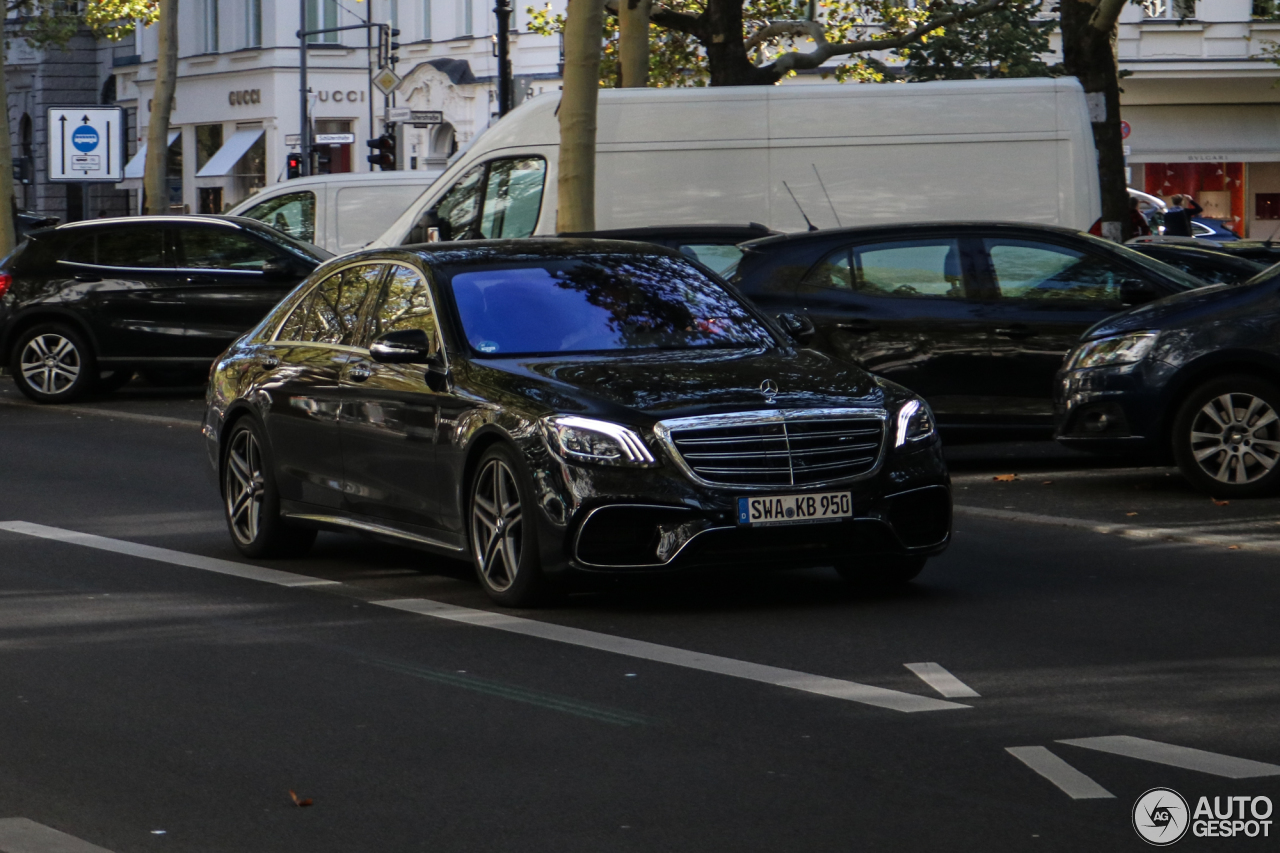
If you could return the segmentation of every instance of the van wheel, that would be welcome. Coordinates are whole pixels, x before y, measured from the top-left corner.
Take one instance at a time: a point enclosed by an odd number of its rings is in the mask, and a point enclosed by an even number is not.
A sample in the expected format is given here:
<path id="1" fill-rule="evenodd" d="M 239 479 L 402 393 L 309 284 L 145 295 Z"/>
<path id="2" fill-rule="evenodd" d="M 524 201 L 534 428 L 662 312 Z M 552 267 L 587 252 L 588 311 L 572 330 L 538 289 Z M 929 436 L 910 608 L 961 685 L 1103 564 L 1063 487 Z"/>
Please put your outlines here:
<path id="1" fill-rule="evenodd" d="M 1217 497 L 1253 497 L 1276 493 L 1280 486 L 1280 390 L 1273 383 L 1247 375 L 1237 375 L 1211 381 L 1199 387 L 1187 396 L 1176 417 L 1173 428 L 1173 450 L 1176 462 L 1184 475 L 1194 486 Z"/>
<path id="2" fill-rule="evenodd" d="M 16 385 L 25 396 L 39 403 L 67 403 L 79 398 L 92 389 L 97 378 L 96 361 L 89 345 L 79 332 L 63 324 L 46 324 L 31 328 L 20 336 L 12 352 L 10 366 Z"/>

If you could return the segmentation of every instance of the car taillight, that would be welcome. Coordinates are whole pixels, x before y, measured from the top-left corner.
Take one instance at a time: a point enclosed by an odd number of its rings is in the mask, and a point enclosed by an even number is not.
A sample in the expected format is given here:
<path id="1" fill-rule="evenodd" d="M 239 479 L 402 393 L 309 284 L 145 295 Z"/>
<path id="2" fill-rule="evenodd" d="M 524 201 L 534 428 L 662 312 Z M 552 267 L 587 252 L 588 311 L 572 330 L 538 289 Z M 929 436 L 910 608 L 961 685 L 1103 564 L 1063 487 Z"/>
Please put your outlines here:
<path id="1" fill-rule="evenodd" d="M 0 298 L 2 298 L 7 292 L 12 284 L 13 279 L 11 275 L 7 273 L 0 273 Z"/>

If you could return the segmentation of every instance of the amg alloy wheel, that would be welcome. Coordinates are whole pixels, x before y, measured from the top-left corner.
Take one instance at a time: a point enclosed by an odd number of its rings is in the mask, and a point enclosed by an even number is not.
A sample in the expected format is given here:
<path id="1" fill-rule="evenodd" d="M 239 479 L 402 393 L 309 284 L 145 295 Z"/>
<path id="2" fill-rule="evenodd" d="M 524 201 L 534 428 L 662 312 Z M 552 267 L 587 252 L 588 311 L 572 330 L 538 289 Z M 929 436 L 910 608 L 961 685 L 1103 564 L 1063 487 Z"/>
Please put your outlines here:
<path id="1" fill-rule="evenodd" d="M 29 398 L 42 403 L 61 403 L 73 401 L 91 389 L 97 376 L 95 361 L 89 347 L 80 335 L 68 327 L 60 325 L 43 325 L 31 329 L 21 335 L 13 352 L 11 367 L 17 387 Z"/>
<path id="2" fill-rule="evenodd" d="M 223 494 L 225 515 L 234 545 L 245 555 L 255 557 L 301 555 L 310 547 L 316 536 L 316 530 L 290 526 L 280 515 L 278 494 L 256 423 L 245 419 L 236 424 L 227 443 L 223 466 Z"/>
<path id="3" fill-rule="evenodd" d="M 1193 484 L 1219 497 L 1248 497 L 1274 492 L 1280 484 L 1280 392 L 1270 383 L 1242 375 L 1217 380 L 1199 388 L 1186 399 L 1174 426 L 1174 451 L 1180 468 Z"/>
<path id="4" fill-rule="evenodd" d="M 486 591 L 494 601 L 509 606 L 530 605 L 536 598 L 542 581 L 533 519 L 526 519 L 525 508 L 533 504 L 526 500 L 527 490 L 523 487 L 514 453 L 502 445 L 487 450 L 477 468 L 471 491 L 469 532 L 472 552 L 477 574 Z"/>

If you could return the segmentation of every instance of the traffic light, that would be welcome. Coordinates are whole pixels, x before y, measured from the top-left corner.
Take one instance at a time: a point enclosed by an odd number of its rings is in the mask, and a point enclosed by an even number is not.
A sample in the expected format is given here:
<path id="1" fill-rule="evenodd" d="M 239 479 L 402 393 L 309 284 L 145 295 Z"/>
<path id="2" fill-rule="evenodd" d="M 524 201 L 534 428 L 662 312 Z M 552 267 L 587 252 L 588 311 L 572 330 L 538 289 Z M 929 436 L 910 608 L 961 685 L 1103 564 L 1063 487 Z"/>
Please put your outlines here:
<path id="1" fill-rule="evenodd" d="M 368 140 L 367 144 L 373 151 L 367 158 L 368 162 L 377 166 L 384 171 L 391 171 L 396 169 L 396 142 L 394 134 L 389 131 L 377 138 Z"/>
<path id="2" fill-rule="evenodd" d="M 294 152 L 287 155 L 287 179 L 299 178 L 302 174 L 302 154 Z"/>

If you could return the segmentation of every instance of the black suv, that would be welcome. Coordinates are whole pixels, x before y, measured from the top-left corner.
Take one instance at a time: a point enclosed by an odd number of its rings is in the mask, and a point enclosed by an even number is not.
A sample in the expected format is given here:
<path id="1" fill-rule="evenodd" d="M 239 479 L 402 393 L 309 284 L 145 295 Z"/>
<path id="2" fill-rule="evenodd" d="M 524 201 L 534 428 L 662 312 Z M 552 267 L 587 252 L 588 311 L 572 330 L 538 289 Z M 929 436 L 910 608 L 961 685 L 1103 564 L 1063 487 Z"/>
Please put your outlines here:
<path id="1" fill-rule="evenodd" d="M 50 403 L 67 402 L 93 389 L 109 390 L 126 382 L 138 368 L 204 370 L 228 345 L 258 322 L 330 253 L 252 220 L 235 217 L 178 216 L 107 219 L 79 222 L 33 232 L 0 265 L 0 350 L 20 390 L 34 401 Z"/>

